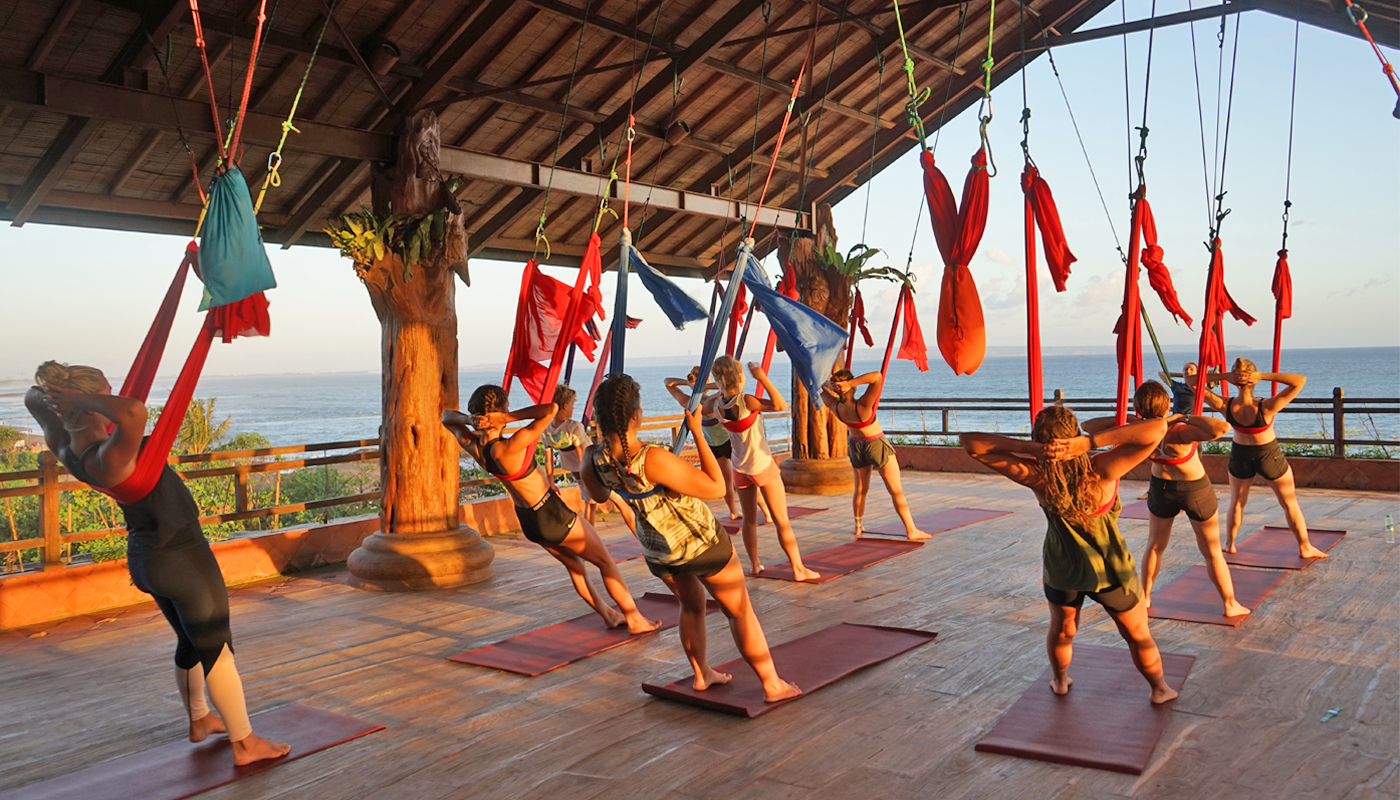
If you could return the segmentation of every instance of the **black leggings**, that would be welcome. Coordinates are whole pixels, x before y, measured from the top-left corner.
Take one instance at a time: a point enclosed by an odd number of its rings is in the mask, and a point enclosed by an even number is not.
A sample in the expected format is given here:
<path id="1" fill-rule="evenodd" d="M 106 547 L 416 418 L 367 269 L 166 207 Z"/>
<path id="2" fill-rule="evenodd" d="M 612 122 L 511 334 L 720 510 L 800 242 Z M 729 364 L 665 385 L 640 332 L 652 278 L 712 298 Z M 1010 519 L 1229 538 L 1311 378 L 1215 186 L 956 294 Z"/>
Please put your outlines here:
<path id="1" fill-rule="evenodd" d="M 182 547 L 131 553 L 128 558 L 129 572 L 134 585 L 152 596 L 176 634 L 178 642 L 174 659 L 177 667 L 187 670 L 201 663 L 206 676 L 225 647 L 233 652 L 228 594 L 218 563 L 206 541 Z"/>

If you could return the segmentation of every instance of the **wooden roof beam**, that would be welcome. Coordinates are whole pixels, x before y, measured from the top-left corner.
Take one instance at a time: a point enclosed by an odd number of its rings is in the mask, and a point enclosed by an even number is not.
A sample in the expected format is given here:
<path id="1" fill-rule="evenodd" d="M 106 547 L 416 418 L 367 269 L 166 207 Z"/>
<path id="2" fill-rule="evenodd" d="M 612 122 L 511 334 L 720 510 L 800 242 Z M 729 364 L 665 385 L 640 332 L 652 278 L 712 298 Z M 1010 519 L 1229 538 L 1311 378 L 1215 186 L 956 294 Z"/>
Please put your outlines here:
<path id="1" fill-rule="evenodd" d="M 31 70 L 38 70 L 42 64 L 59 40 L 79 8 L 81 0 L 67 0 L 55 15 L 40 40 L 30 54 L 25 63 L 25 68 Z"/>
<path id="2" fill-rule="evenodd" d="M 637 20 L 637 25 L 628 25 L 591 12 L 586 9 L 580 9 L 556 0 L 524 0 L 529 4 L 549 13 L 604 30 L 616 36 L 650 46 L 664 57 L 681 52 L 683 48 L 663 38 L 650 36 L 641 29 L 648 27 L 642 21 L 648 14 Z M 598 0 L 586 0 L 585 5 L 590 5 Z M 659 13 L 659 7 L 653 12 Z"/>
<path id="3" fill-rule="evenodd" d="M 906 47 L 909 53 L 936 66 L 960 75 L 965 73 L 964 69 L 911 42 L 906 42 Z M 879 41 L 884 37 L 888 29 L 864 19 L 853 19 L 852 23 L 869 33 L 874 40 Z M 842 9 L 830 0 L 820 0 L 822 7 L 829 11 L 840 14 Z M 932 4 L 936 8 L 940 5 Z M 897 40 L 897 26 L 895 30 Z"/>
<path id="4" fill-rule="evenodd" d="M 1260 7 L 1252 0 L 1229 0 L 1224 4 L 1202 8 L 1114 25 L 1074 32 L 1046 39 L 1038 35 L 1035 41 L 1026 45 L 1027 52 L 1043 50 L 1047 47 L 1058 47 L 1070 44 L 1119 36 L 1131 33 L 1156 29 L 1203 20 L 1220 18 L 1225 15 L 1243 13 Z"/>

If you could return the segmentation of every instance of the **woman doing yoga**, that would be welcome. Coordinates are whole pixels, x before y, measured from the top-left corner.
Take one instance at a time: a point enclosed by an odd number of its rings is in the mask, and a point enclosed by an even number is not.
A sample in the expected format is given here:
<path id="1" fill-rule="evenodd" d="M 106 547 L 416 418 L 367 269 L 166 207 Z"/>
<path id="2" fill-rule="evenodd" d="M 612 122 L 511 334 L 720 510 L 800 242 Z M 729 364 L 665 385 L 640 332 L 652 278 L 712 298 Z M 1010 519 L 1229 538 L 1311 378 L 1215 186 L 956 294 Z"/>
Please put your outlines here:
<path id="1" fill-rule="evenodd" d="M 702 422 L 704 438 L 716 458 L 725 482 L 725 500 L 731 520 L 742 518 L 741 508 L 735 489 L 731 447 L 728 434 L 718 419 L 707 417 Z M 695 391 L 694 384 L 700 368 L 696 365 L 685 378 L 666 378 L 664 383 L 669 394 L 684 408 L 688 408 L 691 397 Z M 719 388 L 712 382 L 704 386 L 704 392 L 709 393 Z"/>
<path id="2" fill-rule="evenodd" d="M 758 493 L 763 493 L 777 531 L 780 544 L 790 561 L 795 580 L 815 580 L 820 574 L 805 567 L 788 517 L 785 490 L 777 464 L 772 457 L 761 420 L 761 414 L 786 410 L 786 402 L 758 363 L 749 363 L 749 370 L 770 395 L 763 399 L 744 393 L 745 379 L 740 363 L 731 357 L 721 356 L 714 361 L 713 374 L 721 392 L 703 401 L 705 415 L 719 420 L 727 432 L 732 449 L 736 486 L 743 509 L 742 536 L 754 576 L 763 570 L 759 557 L 757 532 L 758 516 L 756 508 Z"/>
<path id="3" fill-rule="evenodd" d="M 910 540 L 930 539 L 930 535 L 919 530 L 915 524 L 902 488 L 900 472 L 893 448 L 884 434 L 876 415 L 884 378 L 881 372 L 872 372 L 856 377 L 848 370 L 837 370 L 821 388 L 821 400 L 839 420 L 848 426 L 848 458 L 853 468 L 856 486 L 853 495 L 854 535 L 859 538 L 863 532 L 862 519 L 870 486 L 872 470 L 878 470 Z M 854 390 L 863 384 L 869 387 L 857 398 Z"/>
<path id="4" fill-rule="evenodd" d="M 1148 543 L 1141 570 L 1145 598 L 1150 608 L 1152 589 L 1160 569 L 1162 556 L 1169 542 L 1175 516 L 1185 513 L 1195 534 L 1198 548 L 1205 560 L 1208 575 L 1223 600 L 1225 617 L 1247 615 L 1251 611 L 1236 601 L 1231 575 L 1221 550 L 1217 499 L 1198 453 L 1199 443 L 1219 439 L 1228 432 L 1228 424 L 1212 417 L 1174 415 L 1170 413 L 1172 400 L 1166 389 L 1156 382 L 1149 381 L 1139 386 L 1134 399 L 1135 412 L 1141 419 L 1167 419 L 1169 428 L 1150 460 L 1152 465 L 1147 505 L 1150 514 Z M 1084 421 L 1084 431 L 1096 433 L 1112 427 L 1112 417 Z"/>
<path id="5" fill-rule="evenodd" d="M 636 533 L 635 518 L 629 506 L 616 497 L 609 494 L 600 500 L 593 497 L 579 479 L 582 449 L 594 443 L 586 427 L 573 417 L 577 396 L 575 390 L 566 385 L 561 384 L 555 388 L 554 401 L 557 410 L 542 439 L 546 446 L 559 454 L 560 467 L 573 474 L 579 488 L 584 507 L 584 518 L 591 525 L 595 525 L 596 510 L 602 504 L 618 511 L 628 529 L 635 537 Z"/>
<path id="6" fill-rule="evenodd" d="M 454 410 L 444 411 L 442 421 L 467 453 L 506 487 L 525 538 L 541 546 L 566 567 L 577 592 L 599 615 L 610 629 L 626 625 L 633 635 L 657 629 L 660 623 L 648 620 L 639 612 L 614 561 L 593 527 L 568 507 L 535 462 L 536 445 L 558 410 L 553 403 L 532 406 L 513 413 L 508 408 L 508 398 L 502 386 L 484 385 L 477 388 L 468 401 L 470 416 Z M 621 609 L 621 613 L 609 606 L 596 591 L 586 573 L 585 562 L 594 564 L 601 573 L 608 593 Z M 506 424 L 529 420 L 529 424 L 509 436 L 503 435 Z"/>
<path id="7" fill-rule="evenodd" d="M 638 537 L 648 569 L 664 582 L 681 603 L 680 639 L 695 675 L 694 687 L 698 690 L 729 682 L 733 676 L 713 670 L 707 659 L 706 622 L 706 591 L 719 603 L 741 655 L 761 680 L 768 703 L 800 695 L 800 689 L 778 676 L 762 629 L 752 607 L 741 568 L 730 539 L 703 500 L 721 498 L 724 485 L 716 459 L 704 440 L 698 416 L 687 413 L 685 422 L 695 438 L 701 468 L 695 469 L 663 447 L 640 441 L 637 434 L 642 418 L 639 387 L 630 376 L 614 373 L 603 380 L 594 396 L 602 442 L 585 450 L 582 479 L 598 492 L 615 491 L 633 506 L 638 522 Z"/>
<path id="8" fill-rule="evenodd" d="M 992 434 L 967 433 L 961 436 L 962 447 L 978 461 L 1035 493 L 1049 523 L 1042 550 L 1044 591 L 1052 617 L 1046 643 L 1052 671 L 1051 691 L 1066 695 L 1073 681 L 1068 677 L 1072 647 L 1084 598 L 1094 599 L 1109 613 L 1127 644 L 1135 665 L 1151 686 L 1151 703 L 1164 703 L 1179 694 L 1165 682 L 1159 651 L 1148 629 L 1147 608 L 1131 554 L 1116 524 L 1122 507 L 1116 490 L 1120 478 L 1150 455 L 1167 430 L 1165 420 L 1144 420 L 1081 437 L 1075 415 L 1066 406 L 1046 406 L 1034 420 L 1030 442 Z M 1110 446 L 1110 451 L 1087 455 L 1095 446 Z"/>
<path id="9" fill-rule="evenodd" d="M 1215 376 L 1239 387 L 1239 396 L 1227 400 L 1206 388 L 1204 403 L 1221 414 L 1234 431 L 1229 466 L 1231 497 L 1227 522 L 1226 552 L 1236 553 L 1235 542 L 1254 477 L 1258 475 L 1270 486 L 1285 514 L 1288 526 L 1296 538 L 1301 558 L 1327 558 L 1328 554 L 1314 547 L 1309 540 L 1307 525 L 1297 500 L 1293 472 L 1277 441 L 1273 423 L 1276 415 L 1299 395 L 1306 382 L 1306 376 L 1286 373 L 1260 373 L 1252 361 L 1241 358 L 1235 360 L 1232 373 Z M 1286 388 L 1278 395 L 1261 399 L 1254 398 L 1254 384 L 1271 381 L 1284 384 Z"/>
<path id="10" fill-rule="evenodd" d="M 189 719 L 189 741 L 198 743 L 214 733 L 228 733 L 235 766 L 287 755 L 290 746 L 261 738 L 252 732 L 240 677 L 234 663 L 227 589 L 218 564 L 199 524 L 200 512 L 190 492 L 178 474 L 166 464 L 155 487 L 140 501 L 120 504 L 127 527 L 127 565 L 133 585 L 151 595 L 176 634 L 175 680 Z M 77 479 L 99 489 L 117 486 L 132 474 L 143 443 L 147 414 L 143 402 L 112 395 L 110 385 L 99 369 L 48 362 L 37 368 L 36 385 L 26 393 L 25 404 L 43 430 L 47 446 Z M 211 713 L 205 698 L 206 689 L 219 715 Z"/>

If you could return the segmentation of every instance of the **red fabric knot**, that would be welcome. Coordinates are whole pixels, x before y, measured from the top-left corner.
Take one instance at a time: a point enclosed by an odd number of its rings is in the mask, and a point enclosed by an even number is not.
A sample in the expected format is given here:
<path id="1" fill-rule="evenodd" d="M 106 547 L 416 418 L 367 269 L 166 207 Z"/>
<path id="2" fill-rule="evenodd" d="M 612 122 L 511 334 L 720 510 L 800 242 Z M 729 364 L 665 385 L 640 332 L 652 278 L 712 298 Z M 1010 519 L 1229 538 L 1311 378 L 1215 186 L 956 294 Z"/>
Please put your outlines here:
<path id="1" fill-rule="evenodd" d="M 972 158 L 972 166 L 965 180 L 961 202 L 956 204 L 946 177 L 936 166 L 932 154 L 926 151 L 919 156 L 924 174 L 924 188 L 936 241 L 945 264 L 941 285 L 937 330 L 940 353 L 956 374 L 971 374 L 977 370 L 985 356 L 985 328 L 980 298 L 968 266 L 986 229 L 989 189 L 985 152 L 979 148 Z"/>

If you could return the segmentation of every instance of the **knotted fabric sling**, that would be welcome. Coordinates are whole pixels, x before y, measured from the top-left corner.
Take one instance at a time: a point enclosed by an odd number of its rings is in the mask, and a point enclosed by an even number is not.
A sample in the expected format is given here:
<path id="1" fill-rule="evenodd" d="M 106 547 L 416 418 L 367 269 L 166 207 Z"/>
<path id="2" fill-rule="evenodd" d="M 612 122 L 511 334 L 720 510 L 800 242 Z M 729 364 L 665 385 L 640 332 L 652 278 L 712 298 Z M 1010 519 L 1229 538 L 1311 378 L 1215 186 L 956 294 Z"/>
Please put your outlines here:
<path id="1" fill-rule="evenodd" d="M 979 148 L 972 160 L 972 165 L 964 184 L 961 203 L 955 206 L 948 180 L 936 166 L 933 154 L 926 149 L 919 155 L 924 174 L 924 188 L 935 237 L 945 264 L 941 286 L 937 325 L 937 338 L 940 352 L 955 374 L 973 374 L 985 358 L 985 325 L 979 296 L 968 266 L 986 229 L 989 193 L 986 150 Z"/>

